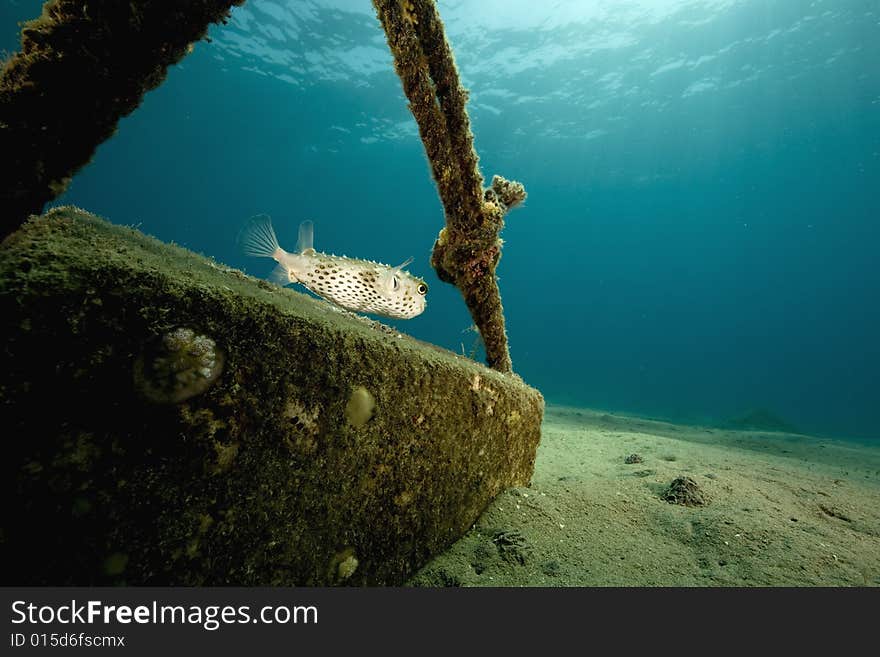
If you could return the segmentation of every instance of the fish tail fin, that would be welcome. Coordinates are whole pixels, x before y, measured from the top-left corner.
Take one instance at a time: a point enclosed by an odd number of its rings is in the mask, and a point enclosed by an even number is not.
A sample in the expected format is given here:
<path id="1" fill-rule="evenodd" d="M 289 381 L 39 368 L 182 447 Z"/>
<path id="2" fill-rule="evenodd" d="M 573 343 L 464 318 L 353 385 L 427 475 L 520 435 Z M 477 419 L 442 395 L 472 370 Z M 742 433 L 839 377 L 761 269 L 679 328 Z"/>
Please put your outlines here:
<path id="1" fill-rule="evenodd" d="M 251 218 L 240 231 L 236 242 L 245 255 L 257 257 L 268 257 L 275 258 L 284 253 L 279 244 L 271 223 L 271 219 L 268 215 L 262 214 Z"/>

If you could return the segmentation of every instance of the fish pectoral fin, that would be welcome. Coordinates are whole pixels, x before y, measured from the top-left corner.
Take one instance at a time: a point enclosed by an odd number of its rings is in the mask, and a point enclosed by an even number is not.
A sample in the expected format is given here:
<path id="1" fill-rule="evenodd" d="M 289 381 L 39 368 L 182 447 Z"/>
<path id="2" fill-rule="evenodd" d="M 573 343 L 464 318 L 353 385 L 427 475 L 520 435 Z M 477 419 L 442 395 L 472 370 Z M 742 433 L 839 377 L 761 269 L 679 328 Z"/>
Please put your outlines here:
<path id="1" fill-rule="evenodd" d="M 411 256 L 405 261 L 396 267 L 392 268 L 395 274 L 400 272 L 403 268 L 409 265 L 414 261 L 414 257 Z"/>
<path id="2" fill-rule="evenodd" d="M 399 284 L 398 278 L 402 269 L 412 263 L 415 258 L 411 257 L 397 266 L 387 270 L 381 274 L 378 281 L 378 285 L 387 292 L 390 293 L 396 291 Z"/>
<path id="3" fill-rule="evenodd" d="M 389 294 L 394 291 L 395 287 L 396 270 L 392 269 L 384 271 L 378 278 L 377 287 Z"/>

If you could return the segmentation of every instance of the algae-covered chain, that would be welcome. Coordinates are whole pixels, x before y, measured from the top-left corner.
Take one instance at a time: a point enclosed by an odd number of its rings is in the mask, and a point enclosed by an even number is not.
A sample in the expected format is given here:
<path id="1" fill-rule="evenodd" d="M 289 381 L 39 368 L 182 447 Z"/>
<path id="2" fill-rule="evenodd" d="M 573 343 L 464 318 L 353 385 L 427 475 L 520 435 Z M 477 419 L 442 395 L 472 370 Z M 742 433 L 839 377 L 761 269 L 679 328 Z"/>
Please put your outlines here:
<path id="1" fill-rule="evenodd" d="M 416 121 L 445 212 L 446 225 L 435 243 L 431 262 L 440 279 L 458 286 L 484 342 L 487 362 L 492 368 L 504 372 L 512 371 L 500 294 L 495 275 L 501 249 L 499 236 L 505 213 L 526 198 L 523 185 L 496 176 L 490 189 L 484 191 L 466 108 L 467 92 L 461 85 L 459 75 L 435 2 L 431 0 L 373 0 L 413 115 Z"/>

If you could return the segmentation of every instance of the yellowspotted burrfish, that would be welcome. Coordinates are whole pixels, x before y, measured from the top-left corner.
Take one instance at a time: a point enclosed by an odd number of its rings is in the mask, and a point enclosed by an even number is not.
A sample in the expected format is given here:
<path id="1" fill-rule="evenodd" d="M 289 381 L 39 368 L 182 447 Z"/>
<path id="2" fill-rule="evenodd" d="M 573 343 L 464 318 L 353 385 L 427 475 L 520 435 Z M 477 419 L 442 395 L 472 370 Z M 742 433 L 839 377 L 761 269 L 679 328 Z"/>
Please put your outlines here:
<path id="1" fill-rule="evenodd" d="M 317 252 L 313 247 L 314 227 L 310 220 L 299 225 L 299 237 L 296 252 L 289 252 L 280 247 L 268 215 L 258 215 L 249 220 L 239 235 L 238 241 L 245 255 L 273 258 L 278 264 L 268 279 L 283 286 L 292 283 L 299 283 L 317 295 L 344 309 L 402 319 L 412 318 L 422 313 L 426 306 L 427 285 L 424 281 L 402 270 L 412 262 L 412 258 L 395 267 L 371 261 L 356 259 Z"/>

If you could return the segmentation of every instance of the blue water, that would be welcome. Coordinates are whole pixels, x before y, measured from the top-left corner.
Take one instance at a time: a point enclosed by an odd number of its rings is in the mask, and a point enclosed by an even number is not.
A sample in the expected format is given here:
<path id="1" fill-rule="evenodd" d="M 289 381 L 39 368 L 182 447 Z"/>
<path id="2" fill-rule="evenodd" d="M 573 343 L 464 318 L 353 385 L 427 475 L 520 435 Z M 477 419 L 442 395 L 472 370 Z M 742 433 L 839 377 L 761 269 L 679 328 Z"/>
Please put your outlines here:
<path id="1" fill-rule="evenodd" d="M 499 273 L 515 370 L 553 401 L 691 421 L 717 421 L 763 406 L 805 430 L 839 436 L 876 438 L 880 391 L 880 198 L 880 3 L 876 0 L 656 0 L 560 2 L 445 0 L 439 4 L 471 100 L 469 107 L 484 176 L 498 173 L 525 183 L 529 201 L 509 215 Z M 299 221 L 315 221 L 317 249 L 397 264 L 413 254 L 411 270 L 431 284 L 426 314 L 394 325 L 415 336 L 460 352 L 473 346 L 469 317 L 456 289 L 437 280 L 427 260 L 444 215 L 381 30 L 367 0 L 251 0 L 194 51 L 117 131 L 61 199 L 261 276 L 271 271 L 271 263 L 242 258 L 233 247 L 237 230 L 251 214 L 272 214 L 284 245 L 294 246 Z M 17 50 L 17 21 L 39 14 L 39 0 L 7 0 L 0 10 L 0 49 Z"/>

